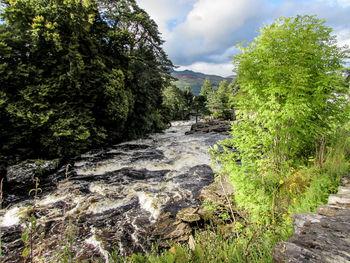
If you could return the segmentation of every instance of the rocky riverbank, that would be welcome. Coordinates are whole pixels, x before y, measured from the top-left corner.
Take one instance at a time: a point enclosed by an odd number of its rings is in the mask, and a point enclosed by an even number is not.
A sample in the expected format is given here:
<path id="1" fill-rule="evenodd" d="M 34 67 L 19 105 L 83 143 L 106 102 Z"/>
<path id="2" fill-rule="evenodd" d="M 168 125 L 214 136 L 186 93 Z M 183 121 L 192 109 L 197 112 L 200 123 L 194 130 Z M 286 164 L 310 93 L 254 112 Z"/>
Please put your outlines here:
<path id="1" fill-rule="evenodd" d="M 343 178 L 343 185 L 339 187 L 337 194 L 329 196 L 328 204 L 317 208 L 317 213 L 301 213 L 293 215 L 293 221 L 294 233 L 293 237 L 286 242 L 281 242 L 273 249 L 273 258 L 275 263 L 298 262 L 323 263 L 328 262 L 341 263 L 350 262 L 350 177 Z"/>
<path id="2" fill-rule="evenodd" d="M 113 253 L 127 254 L 132 251 L 144 252 L 149 250 L 153 242 L 159 240 L 166 247 L 169 241 L 186 241 L 191 236 L 193 229 L 189 220 L 205 220 L 196 212 L 191 212 L 183 209 L 196 209 L 201 203 L 200 199 L 204 188 L 214 182 L 214 174 L 210 167 L 210 158 L 206 150 L 217 141 L 227 137 L 218 133 L 201 133 L 185 135 L 192 123 L 186 122 L 178 122 L 164 133 L 152 135 L 147 139 L 128 142 L 101 149 L 93 150 L 75 158 L 68 164 L 57 167 L 57 162 L 25 162 L 8 168 L 7 180 L 10 186 L 4 201 L 7 207 L 0 212 L 0 224 L 2 235 L 3 262 L 23 262 L 22 253 L 32 247 L 34 256 L 47 262 L 56 262 L 58 257 L 69 251 L 74 261 L 108 261 Z M 21 237 L 24 232 L 31 233 L 31 238 L 23 242 Z M 35 191 L 35 182 L 40 183 Z M 28 197 L 29 189 L 34 189 Z M 30 222 L 30 218 L 35 218 L 35 222 Z M 166 226 L 162 230 L 161 225 Z"/>

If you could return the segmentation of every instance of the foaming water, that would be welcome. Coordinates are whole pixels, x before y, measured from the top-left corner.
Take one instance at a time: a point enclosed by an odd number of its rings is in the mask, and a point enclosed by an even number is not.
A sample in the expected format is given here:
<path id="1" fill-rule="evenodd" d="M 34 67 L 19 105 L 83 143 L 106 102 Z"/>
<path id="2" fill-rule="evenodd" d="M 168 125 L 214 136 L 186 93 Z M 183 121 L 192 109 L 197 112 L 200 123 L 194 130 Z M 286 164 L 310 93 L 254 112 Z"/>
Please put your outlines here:
<path id="1" fill-rule="evenodd" d="M 20 224 L 21 223 L 21 219 L 26 217 L 28 214 L 29 208 L 27 207 L 19 206 L 15 206 L 8 210 L 2 218 L 0 225 L 0 227 L 9 227 Z"/>
<path id="2" fill-rule="evenodd" d="M 118 248 L 121 253 L 126 253 L 132 250 L 137 251 L 146 251 L 149 247 L 150 229 L 162 213 L 169 212 L 175 215 L 177 211 L 184 207 L 198 204 L 198 195 L 201 189 L 213 181 L 213 173 L 209 166 L 211 160 L 206 150 L 218 140 L 224 139 L 226 136 L 214 133 L 185 135 L 190 128 L 191 122 L 175 122 L 170 128 L 163 133 L 155 134 L 146 139 L 131 141 L 88 152 L 76 158 L 70 167 L 67 175 L 64 167 L 58 172 L 47 177 L 57 182 L 53 190 L 48 192 L 37 201 L 36 211 L 39 225 L 43 225 L 45 242 L 53 248 L 62 247 L 58 240 L 64 240 L 65 229 L 74 229 L 73 235 L 79 242 L 74 243 L 76 254 L 74 260 L 83 261 L 92 257 L 108 262 L 110 253 Z M 21 227 L 21 223 L 28 215 L 30 208 L 30 202 L 26 201 L 3 211 L 4 215 L 0 218 L 2 231 L 9 231 L 15 227 Z M 9 240 L 4 258 L 9 262 L 16 262 L 15 257 L 21 253 L 21 248 L 11 246 L 20 236 L 16 230 Z M 41 255 L 49 262 L 54 259 L 58 251 L 41 251 Z M 95 249 L 89 249 L 87 244 Z"/>

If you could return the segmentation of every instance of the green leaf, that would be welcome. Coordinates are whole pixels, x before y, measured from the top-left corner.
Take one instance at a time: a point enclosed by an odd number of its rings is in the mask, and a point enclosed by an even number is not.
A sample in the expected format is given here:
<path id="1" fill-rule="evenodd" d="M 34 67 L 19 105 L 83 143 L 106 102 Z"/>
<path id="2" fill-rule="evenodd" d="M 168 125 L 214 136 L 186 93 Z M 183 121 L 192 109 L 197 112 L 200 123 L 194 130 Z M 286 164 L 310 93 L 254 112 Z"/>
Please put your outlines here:
<path id="1" fill-rule="evenodd" d="M 26 244 L 28 240 L 28 238 L 29 236 L 27 231 L 24 231 L 22 234 L 22 241 Z"/>

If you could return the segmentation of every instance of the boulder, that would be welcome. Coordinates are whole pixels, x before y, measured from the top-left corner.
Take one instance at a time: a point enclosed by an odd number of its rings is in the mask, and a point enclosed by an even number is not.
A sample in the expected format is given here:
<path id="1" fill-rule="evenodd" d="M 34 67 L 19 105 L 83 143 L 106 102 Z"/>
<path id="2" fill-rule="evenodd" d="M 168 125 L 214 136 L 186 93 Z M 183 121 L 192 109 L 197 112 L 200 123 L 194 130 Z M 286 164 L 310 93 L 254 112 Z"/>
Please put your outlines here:
<path id="1" fill-rule="evenodd" d="M 181 210 L 177 213 L 176 218 L 184 222 L 190 223 L 200 221 L 201 219 L 200 215 L 198 213 L 198 208 L 188 207 Z"/>
<path id="2" fill-rule="evenodd" d="M 163 248 L 170 248 L 174 242 L 184 242 L 188 241 L 192 231 L 191 227 L 187 224 L 176 218 L 172 217 L 170 212 L 167 212 L 159 217 L 152 232 L 152 239 L 159 242 L 159 246 Z"/>
<path id="3" fill-rule="evenodd" d="M 186 132 L 186 135 L 198 133 L 205 133 L 214 132 L 218 133 L 227 134 L 228 135 L 231 128 L 231 126 L 232 122 L 228 121 L 220 120 L 209 120 L 211 121 L 198 122 L 192 125 L 190 131 Z"/>
<path id="4" fill-rule="evenodd" d="M 201 194 L 200 192 L 199 198 L 202 202 L 206 201 L 217 206 L 227 206 L 228 204 L 227 197 L 229 200 L 233 198 L 234 192 L 233 186 L 229 182 L 223 181 L 217 181 L 202 189 Z"/>
<path id="5" fill-rule="evenodd" d="M 317 214 L 311 213 L 301 213 L 293 215 L 294 236 L 286 242 L 280 242 L 273 250 L 272 255 L 274 262 L 282 263 L 287 262 L 350 262 L 350 206 L 350 185 L 347 184 L 338 188 L 338 194 L 329 195 L 328 205 L 318 206 Z"/>
<path id="6" fill-rule="evenodd" d="M 53 172 L 57 169 L 60 161 L 58 158 L 53 160 L 27 160 L 18 164 L 11 166 L 7 168 L 7 173 L 6 175 L 8 183 L 23 184 L 30 184 L 34 182 L 36 177 L 40 178 L 46 174 Z"/>
<path id="7" fill-rule="evenodd" d="M 275 262 L 350 262 L 350 255 L 349 251 L 350 243 L 350 223 L 349 225 L 350 216 L 337 216 L 331 217 L 318 215 L 310 213 L 304 213 L 294 215 L 295 225 L 295 232 L 293 237 L 286 242 L 281 242 L 273 249 L 273 258 Z"/>
<path id="8" fill-rule="evenodd" d="M 317 213 L 320 215 L 329 216 L 333 217 L 334 216 L 346 215 L 350 215 L 350 208 L 343 207 L 331 205 L 324 205 L 317 208 Z"/>

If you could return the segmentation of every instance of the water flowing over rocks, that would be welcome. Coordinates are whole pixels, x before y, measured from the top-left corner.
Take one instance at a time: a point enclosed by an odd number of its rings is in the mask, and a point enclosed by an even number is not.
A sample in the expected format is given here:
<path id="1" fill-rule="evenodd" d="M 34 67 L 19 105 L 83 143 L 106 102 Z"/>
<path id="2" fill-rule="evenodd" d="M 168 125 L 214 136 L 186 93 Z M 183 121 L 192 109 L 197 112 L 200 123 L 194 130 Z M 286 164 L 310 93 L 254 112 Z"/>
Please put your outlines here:
<path id="1" fill-rule="evenodd" d="M 213 132 L 220 133 L 228 135 L 230 130 L 231 130 L 232 122 L 230 121 L 216 119 L 214 120 L 206 120 L 198 122 L 192 125 L 190 131 L 186 132 L 186 134 L 204 133 L 208 133 Z"/>
<path id="2" fill-rule="evenodd" d="M 209 165 L 211 160 L 206 150 L 218 140 L 225 139 L 225 135 L 214 133 L 184 135 L 190 128 L 191 122 L 177 122 L 164 133 L 152 135 L 147 139 L 131 141 L 106 148 L 93 150 L 75 158 L 69 165 L 64 165 L 56 171 L 40 177 L 38 198 L 34 200 L 33 194 L 28 200 L 28 191 L 8 193 L 4 202 L 7 207 L 1 211 L 0 224 L 2 234 L 3 262 L 24 262 L 21 256 L 24 246 L 21 237 L 26 221 L 31 216 L 35 216 L 37 221 L 32 238 L 34 246 L 34 254 L 46 262 L 54 262 L 71 246 L 74 260 L 79 262 L 99 260 L 108 262 L 113 251 L 123 254 L 133 251 L 147 251 L 153 241 L 162 236 L 166 239 L 180 241 L 192 231 L 186 222 L 176 217 L 179 211 L 188 207 L 197 207 L 200 203 L 199 196 L 203 188 L 214 181 L 214 174 Z M 20 184 L 23 181 L 10 173 L 7 178 Z M 38 175 L 27 173 L 26 178 L 31 180 Z"/>
<path id="3" fill-rule="evenodd" d="M 350 262 L 350 186 L 348 178 L 343 178 L 346 182 L 345 186 L 340 186 L 338 190 L 338 194 L 330 195 L 328 200 L 328 204 L 317 208 L 317 214 L 311 213 L 301 213 L 293 215 L 294 236 L 286 242 L 280 242 L 273 250 L 273 256 L 274 262 L 282 263 L 287 262 L 312 262 L 316 263 L 331 262 L 343 263 Z"/>

